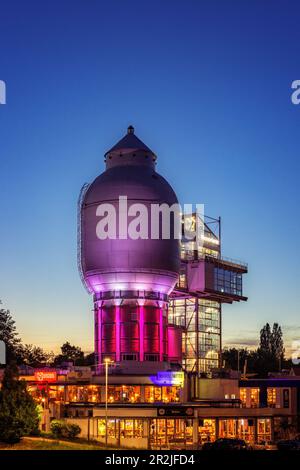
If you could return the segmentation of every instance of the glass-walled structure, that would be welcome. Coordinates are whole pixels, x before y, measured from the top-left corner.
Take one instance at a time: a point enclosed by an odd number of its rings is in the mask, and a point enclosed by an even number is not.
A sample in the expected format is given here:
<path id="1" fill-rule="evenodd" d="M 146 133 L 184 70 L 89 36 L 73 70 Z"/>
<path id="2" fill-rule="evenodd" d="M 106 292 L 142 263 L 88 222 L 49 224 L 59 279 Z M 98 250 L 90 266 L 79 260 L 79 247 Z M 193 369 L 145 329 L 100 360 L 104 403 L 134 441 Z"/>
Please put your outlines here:
<path id="1" fill-rule="evenodd" d="M 221 348 L 221 303 L 214 301 L 192 297 L 193 298 L 175 299 L 170 302 L 169 313 L 169 323 L 182 327 L 183 331 L 183 342 L 182 346 L 183 354 L 183 366 L 187 371 L 200 372 L 206 372 L 219 366 L 219 356 Z"/>
<path id="2" fill-rule="evenodd" d="M 113 404 L 120 403 L 124 404 L 145 403 L 157 403 L 161 404 L 168 403 L 179 403 L 182 399 L 182 387 L 173 385 L 171 386 L 141 385 L 108 385 L 108 403 Z M 39 403 L 47 402 L 66 403 L 86 403 L 96 404 L 105 403 L 105 385 L 74 385 L 69 384 L 64 386 L 50 385 L 29 385 L 28 389 L 34 398 Z"/>
<path id="3" fill-rule="evenodd" d="M 221 238 L 220 219 L 216 219 L 206 216 L 192 214 L 184 217 L 182 224 L 181 257 L 181 266 L 178 282 L 171 296 L 168 314 L 168 324 L 182 327 L 182 366 L 187 372 L 206 373 L 221 366 L 221 309 L 222 303 L 230 303 L 234 301 L 247 300 L 242 291 L 242 277 L 247 271 L 247 264 L 221 256 Z"/>

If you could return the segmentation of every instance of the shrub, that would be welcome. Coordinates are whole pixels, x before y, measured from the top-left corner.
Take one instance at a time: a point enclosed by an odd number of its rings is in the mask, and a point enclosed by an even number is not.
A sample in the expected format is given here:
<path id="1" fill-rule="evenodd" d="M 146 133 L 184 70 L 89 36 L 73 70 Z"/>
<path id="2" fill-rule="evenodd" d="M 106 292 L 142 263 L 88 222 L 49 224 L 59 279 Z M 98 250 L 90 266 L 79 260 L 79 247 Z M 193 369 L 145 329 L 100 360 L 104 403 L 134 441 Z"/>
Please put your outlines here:
<path id="1" fill-rule="evenodd" d="M 80 426 L 76 424 L 67 424 L 67 427 L 68 437 L 73 438 L 77 437 L 80 434 L 81 430 Z"/>
<path id="2" fill-rule="evenodd" d="M 51 421 L 51 431 L 54 437 L 59 438 L 61 437 L 73 439 L 74 438 L 80 434 L 81 430 L 80 426 L 76 424 L 71 424 L 56 420 Z"/>
<path id="3" fill-rule="evenodd" d="M 39 421 L 39 417 L 36 405 L 32 397 L 27 390 L 26 383 L 22 380 L 18 380 L 18 369 L 13 365 L 6 367 L 2 384 L 2 388 L 0 391 L 0 441 L 11 443 L 19 442 L 23 435 L 28 435 L 33 432 L 37 432 Z"/>
<path id="4" fill-rule="evenodd" d="M 53 420 L 51 423 L 50 428 L 52 433 L 54 437 L 59 438 L 59 437 L 63 437 L 63 429 L 65 425 L 65 424 L 57 420 Z"/>

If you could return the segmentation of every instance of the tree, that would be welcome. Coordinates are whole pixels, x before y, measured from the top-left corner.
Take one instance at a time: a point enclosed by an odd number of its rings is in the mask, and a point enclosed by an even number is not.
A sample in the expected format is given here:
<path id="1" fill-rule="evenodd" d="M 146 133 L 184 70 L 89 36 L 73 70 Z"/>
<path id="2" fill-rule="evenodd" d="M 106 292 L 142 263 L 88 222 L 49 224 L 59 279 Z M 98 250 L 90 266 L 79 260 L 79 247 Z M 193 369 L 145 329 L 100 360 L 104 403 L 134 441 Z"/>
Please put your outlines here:
<path id="1" fill-rule="evenodd" d="M 257 370 L 260 375 L 265 376 L 269 372 L 281 369 L 284 359 L 284 347 L 281 327 L 280 327 L 278 323 L 274 323 L 271 331 L 270 323 L 266 323 L 260 332 L 260 344 L 257 353 L 258 353 Z"/>
<path id="2" fill-rule="evenodd" d="M 271 354 L 271 348 L 272 336 L 271 329 L 269 323 L 266 323 L 260 331 L 260 344 L 259 349 L 262 354 L 266 355 L 266 356 Z"/>
<path id="3" fill-rule="evenodd" d="M 23 345 L 19 348 L 18 355 L 21 363 L 33 367 L 40 367 L 40 366 L 50 362 L 51 358 L 53 357 L 53 353 L 46 353 L 42 348 L 28 344 Z"/>
<path id="4" fill-rule="evenodd" d="M 0 340 L 5 342 L 6 348 L 6 362 L 10 364 L 10 361 L 18 359 L 18 353 L 20 346 L 21 341 L 16 330 L 15 322 L 12 317 L 10 311 L 2 308 L 0 310 Z"/>
<path id="5" fill-rule="evenodd" d="M 234 370 L 238 370 L 238 353 L 239 355 L 239 366 L 240 372 L 243 372 L 244 366 L 247 360 L 247 373 L 256 373 L 257 357 L 257 350 L 252 351 L 245 348 L 241 349 L 231 348 L 225 348 L 222 353 L 222 357 L 225 362 L 225 366 Z"/>
<path id="6" fill-rule="evenodd" d="M 84 365 L 89 366 L 94 366 L 95 364 L 95 353 L 89 353 L 91 354 L 86 354 L 84 358 Z"/>
<path id="7" fill-rule="evenodd" d="M 238 361 L 240 370 L 241 371 L 245 362 L 245 359 L 248 359 L 249 353 L 250 352 L 246 349 L 242 349 L 231 348 L 227 349 L 224 349 L 223 354 L 222 352 L 222 357 L 225 362 L 225 367 L 230 368 L 233 370 L 238 370 Z"/>
<path id="8" fill-rule="evenodd" d="M 283 337 L 282 330 L 278 323 L 274 323 L 273 326 L 271 336 L 271 353 L 275 359 L 276 358 L 278 361 L 282 361 L 284 357 L 284 351 Z"/>
<path id="9" fill-rule="evenodd" d="M 34 400 L 27 390 L 25 381 L 18 379 L 18 371 L 17 366 L 12 364 L 6 367 L 2 383 L 2 387 L 0 391 L 0 441 L 11 443 L 18 442 L 22 436 L 32 433 L 38 429 L 39 418 L 36 404 Z"/>
<path id="10" fill-rule="evenodd" d="M 69 342 L 65 342 L 61 347 L 61 354 L 55 357 L 54 362 L 55 365 L 59 365 L 63 362 L 71 361 L 76 365 L 83 365 L 84 363 L 84 354 L 80 347 L 75 346 L 70 344 Z"/>

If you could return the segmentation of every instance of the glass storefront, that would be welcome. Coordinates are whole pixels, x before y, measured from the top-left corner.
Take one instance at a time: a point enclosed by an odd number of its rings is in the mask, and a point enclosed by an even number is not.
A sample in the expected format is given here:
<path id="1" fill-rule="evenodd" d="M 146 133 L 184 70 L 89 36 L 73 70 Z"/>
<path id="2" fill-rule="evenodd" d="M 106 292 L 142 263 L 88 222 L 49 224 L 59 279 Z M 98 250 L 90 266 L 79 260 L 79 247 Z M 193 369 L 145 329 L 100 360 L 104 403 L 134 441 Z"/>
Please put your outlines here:
<path id="1" fill-rule="evenodd" d="M 108 386 L 108 401 L 111 403 L 119 402 L 128 403 L 137 403 L 141 401 L 141 387 L 139 386 L 127 386 L 123 385 L 121 386 Z"/>
<path id="2" fill-rule="evenodd" d="M 152 449 L 177 449 L 189 447 L 193 445 L 193 419 L 178 419 L 166 418 L 164 419 L 152 419 L 150 426 L 150 444 Z"/>
<path id="3" fill-rule="evenodd" d="M 237 437 L 246 441 L 247 442 L 253 443 L 255 440 L 255 423 L 254 419 L 246 419 L 242 418 L 237 420 L 237 424 L 236 425 L 237 429 L 237 433 L 236 437 Z"/>
<path id="4" fill-rule="evenodd" d="M 268 388 L 267 391 L 267 401 L 268 407 L 275 408 L 276 406 L 276 388 Z"/>
<path id="5" fill-rule="evenodd" d="M 126 438 L 139 438 L 146 437 L 146 431 L 145 420 L 141 419 L 117 419 L 107 419 L 107 434 L 109 438 L 119 439 Z M 97 428 L 97 437 L 104 438 L 106 433 L 105 419 L 98 419 Z"/>
<path id="6" fill-rule="evenodd" d="M 63 402 L 64 400 L 64 386 L 52 385 L 30 385 L 27 387 L 29 392 L 38 403 L 41 403 L 46 401 L 47 398 L 50 402 Z"/>
<path id="7" fill-rule="evenodd" d="M 161 387 L 153 386 L 145 386 L 145 402 L 148 403 L 162 402 L 166 403 L 171 402 L 180 402 L 180 387 L 172 386 L 165 386 Z"/>
<path id="8" fill-rule="evenodd" d="M 198 442 L 200 445 L 206 442 L 213 442 L 216 438 L 216 420 L 214 419 L 199 419 L 198 430 Z"/>
<path id="9" fill-rule="evenodd" d="M 250 404 L 251 408 L 258 408 L 259 406 L 259 388 L 251 388 L 250 391 Z"/>
<path id="10" fill-rule="evenodd" d="M 108 403 L 141 403 L 142 401 L 146 403 L 178 403 L 181 399 L 180 395 L 181 387 L 177 386 L 157 386 L 147 385 L 143 386 L 129 385 L 108 385 Z M 40 402 L 48 396 L 50 401 L 54 401 L 76 403 L 105 403 L 105 385 L 69 385 L 63 386 L 49 385 L 47 392 L 47 385 L 28 385 L 28 390 L 36 401 Z"/>
<path id="11" fill-rule="evenodd" d="M 123 419 L 121 420 L 120 421 L 120 437 L 136 438 L 140 438 L 143 437 L 143 431 L 144 427 L 143 424 L 143 420 L 139 419 Z"/>
<path id="12" fill-rule="evenodd" d="M 271 441 L 271 420 L 266 418 L 267 419 L 258 419 L 257 422 L 257 440 L 258 442 L 265 441 Z"/>
<path id="13" fill-rule="evenodd" d="M 237 426 L 236 419 L 220 419 L 219 422 L 219 437 L 224 438 L 235 438 L 237 433 Z"/>
<path id="14" fill-rule="evenodd" d="M 92 402 L 96 403 L 97 402 L 101 402 L 101 387 L 99 386 L 94 385 L 82 386 L 73 385 L 67 387 L 68 391 L 68 401 L 71 402 Z"/>
<path id="15" fill-rule="evenodd" d="M 258 442 L 271 441 L 272 437 L 271 418 L 226 418 L 222 419 L 212 418 L 200 418 L 196 420 L 187 418 L 139 418 L 121 418 L 108 419 L 107 424 L 107 434 L 109 438 L 115 439 L 121 443 L 123 439 L 130 439 L 149 438 L 150 448 L 154 450 L 167 449 L 183 449 L 194 448 L 202 445 L 207 442 L 213 442 L 218 438 L 237 438 L 242 439 L 251 444 Z M 104 418 L 97 418 L 97 437 L 104 439 L 106 431 Z M 193 435 L 194 424 L 198 426 L 198 433 Z"/>
<path id="16" fill-rule="evenodd" d="M 240 398 L 242 406 L 242 407 L 246 407 L 247 405 L 247 389 L 245 388 L 240 388 Z"/>

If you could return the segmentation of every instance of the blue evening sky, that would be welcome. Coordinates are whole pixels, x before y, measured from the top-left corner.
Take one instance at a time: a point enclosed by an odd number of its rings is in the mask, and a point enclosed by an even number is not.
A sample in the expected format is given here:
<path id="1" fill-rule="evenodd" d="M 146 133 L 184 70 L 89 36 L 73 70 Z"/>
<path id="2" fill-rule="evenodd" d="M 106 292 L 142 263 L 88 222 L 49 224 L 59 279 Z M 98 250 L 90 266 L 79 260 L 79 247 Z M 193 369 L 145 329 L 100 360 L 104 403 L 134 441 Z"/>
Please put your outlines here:
<path id="1" fill-rule="evenodd" d="M 299 138 L 300 106 L 293 105 L 290 98 L 292 81 L 300 78 L 300 53 L 299 2 L 286 0 L 174 0 L 146 1 L 56 0 L 48 1 L 2 0 L 0 7 L 0 78 L 7 84 L 7 105 L 0 105 L 0 177 L 1 187 L 0 210 L 0 296 L 4 306 L 11 309 L 23 342 L 38 344 L 55 352 L 66 339 L 89 351 L 93 350 L 93 324 L 92 301 L 81 284 L 76 265 L 76 223 L 77 199 L 82 183 L 93 180 L 103 169 L 103 153 L 125 134 L 127 124 L 133 124 L 139 137 L 158 154 L 158 171 L 170 181 L 182 203 L 204 203 L 207 215 L 222 217 L 223 255 L 249 261 L 249 273 L 245 282 L 245 292 L 250 301 L 223 307 L 224 344 L 252 345 L 256 343 L 259 330 L 264 323 L 277 321 L 283 326 L 286 348 L 290 349 L 292 339 L 300 339 L 299 306 L 300 298 Z"/>

